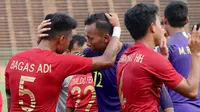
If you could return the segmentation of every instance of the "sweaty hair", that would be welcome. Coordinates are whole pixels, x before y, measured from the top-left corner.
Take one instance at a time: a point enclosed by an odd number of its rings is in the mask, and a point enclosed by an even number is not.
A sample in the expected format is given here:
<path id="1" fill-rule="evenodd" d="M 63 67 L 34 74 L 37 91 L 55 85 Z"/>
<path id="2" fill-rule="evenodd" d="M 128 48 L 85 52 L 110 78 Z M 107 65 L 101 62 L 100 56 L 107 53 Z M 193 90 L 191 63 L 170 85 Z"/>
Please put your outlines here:
<path id="1" fill-rule="evenodd" d="M 186 4 L 187 3 L 185 3 L 182 1 L 172 1 L 170 2 L 169 2 L 165 9 L 164 14 L 165 18 L 167 19 L 169 24 L 173 27 L 184 27 L 186 24 L 186 22 L 188 14 L 188 8 Z"/>
<path id="2" fill-rule="evenodd" d="M 49 25 L 45 28 L 51 28 L 51 30 L 49 31 L 44 32 L 45 34 L 49 34 L 50 35 L 41 39 L 49 40 L 53 40 L 56 39 L 56 36 L 64 32 L 71 32 L 71 30 L 76 28 L 77 24 L 76 20 L 68 15 L 64 13 L 55 13 L 53 14 L 48 14 L 45 18 L 45 20 L 51 19 L 51 25 Z"/>
<path id="3" fill-rule="evenodd" d="M 77 44 L 80 48 L 81 47 L 87 42 L 87 40 L 84 36 L 78 35 L 74 35 L 73 34 L 72 39 L 70 42 L 68 49 L 71 51 L 72 50 L 75 43 L 77 42 Z"/>
<path id="4" fill-rule="evenodd" d="M 149 27 L 153 22 L 154 24 L 156 20 L 156 16 L 158 12 L 158 7 L 155 5 L 154 4 L 140 3 L 129 9 L 128 10 L 125 14 L 125 17 L 124 22 L 126 27 L 134 40 L 139 40 L 143 38 L 147 33 Z"/>
<path id="5" fill-rule="evenodd" d="M 94 23 L 96 23 L 96 28 L 102 31 L 104 32 L 102 33 L 107 33 L 111 35 L 112 35 L 113 31 L 113 27 L 109 22 L 106 16 L 105 17 L 105 13 L 101 12 L 100 13 L 90 14 L 85 21 L 85 25 L 90 25 Z"/>

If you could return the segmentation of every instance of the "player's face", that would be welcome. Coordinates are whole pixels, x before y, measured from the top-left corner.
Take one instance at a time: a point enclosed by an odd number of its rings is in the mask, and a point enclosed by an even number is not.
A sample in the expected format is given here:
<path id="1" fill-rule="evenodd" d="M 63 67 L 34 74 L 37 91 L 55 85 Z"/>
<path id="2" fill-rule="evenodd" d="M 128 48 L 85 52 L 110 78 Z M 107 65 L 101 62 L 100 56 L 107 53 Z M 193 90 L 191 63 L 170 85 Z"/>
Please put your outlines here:
<path id="1" fill-rule="evenodd" d="M 169 37 L 169 36 L 166 30 L 165 29 L 165 25 L 162 25 L 162 27 L 164 31 L 164 35 L 167 40 Z"/>
<path id="2" fill-rule="evenodd" d="M 106 47 L 108 43 L 109 39 L 110 38 L 106 38 L 104 33 L 103 35 L 100 31 L 99 32 L 97 28 L 96 30 L 96 24 L 94 23 L 90 25 L 86 25 L 85 28 L 85 32 L 86 36 L 88 39 L 87 46 L 91 48 L 92 50 L 97 52 L 105 50 Z"/>
<path id="3" fill-rule="evenodd" d="M 156 19 L 154 27 L 155 31 L 154 29 L 154 41 L 156 46 L 160 45 L 162 37 L 163 39 L 164 37 L 164 30 L 160 23 L 160 20 L 158 16 L 156 16 Z"/>
<path id="4" fill-rule="evenodd" d="M 67 49 L 72 38 L 72 31 L 71 31 L 67 33 L 63 35 L 62 35 L 59 37 L 58 38 L 57 44 L 56 53 L 61 54 L 63 54 Z"/>
<path id="5" fill-rule="evenodd" d="M 87 48 L 87 46 L 85 42 L 84 45 L 80 47 L 80 45 L 79 47 L 77 43 L 78 42 L 74 43 L 73 48 L 70 53 L 75 54 L 76 54 L 82 51 L 83 49 Z"/>

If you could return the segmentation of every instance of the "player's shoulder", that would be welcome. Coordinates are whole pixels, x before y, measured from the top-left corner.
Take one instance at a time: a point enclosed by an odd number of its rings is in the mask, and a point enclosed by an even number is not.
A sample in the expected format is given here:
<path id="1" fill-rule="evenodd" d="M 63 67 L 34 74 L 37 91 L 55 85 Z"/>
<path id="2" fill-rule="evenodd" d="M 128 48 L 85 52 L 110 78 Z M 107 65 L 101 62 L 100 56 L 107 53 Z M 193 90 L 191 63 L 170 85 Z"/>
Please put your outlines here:
<path id="1" fill-rule="evenodd" d="M 35 50 L 33 49 L 28 49 L 30 50 L 26 50 L 18 52 L 11 57 L 10 59 L 18 58 L 23 57 L 28 57 L 26 56 L 30 55 L 31 52 Z"/>
<path id="2" fill-rule="evenodd" d="M 133 45 L 129 43 L 122 42 L 122 43 L 124 47 L 124 49 L 126 49 L 131 46 Z"/>

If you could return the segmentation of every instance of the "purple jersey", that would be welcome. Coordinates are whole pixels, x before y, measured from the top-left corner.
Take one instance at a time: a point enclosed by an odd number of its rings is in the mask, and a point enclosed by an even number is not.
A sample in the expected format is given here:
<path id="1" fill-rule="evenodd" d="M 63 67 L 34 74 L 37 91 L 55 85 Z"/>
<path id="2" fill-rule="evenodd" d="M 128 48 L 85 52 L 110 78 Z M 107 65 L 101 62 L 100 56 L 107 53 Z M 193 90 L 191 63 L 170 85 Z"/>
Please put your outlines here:
<path id="1" fill-rule="evenodd" d="M 177 33 L 168 39 L 167 43 L 169 50 L 169 59 L 173 66 L 177 71 L 179 73 L 184 77 L 187 78 L 189 74 L 190 70 L 191 58 L 191 54 L 190 50 L 188 46 L 188 37 L 186 33 L 184 32 L 181 32 Z M 189 108 L 192 108 L 193 106 L 196 106 L 200 108 L 200 91 L 198 97 L 195 99 L 190 99 L 185 97 L 174 91 L 170 89 L 169 92 L 170 95 L 174 106 L 175 111 L 177 110 L 176 105 L 179 105 L 181 103 L 191 104 L 190 106 L 192 107 Z M 192 109 L 189 109 L 187 110 L 184 111 L 186 112 L 193 112 Z M 179 112 L 179 110 L 176 111 Z M 200 110 L 198 111 L 199 112 L 200 112 Z M 197 107 L 194 107 L 195 108 Z"/>
<path id="2" fill-rule="evenodd" d="M 98 71 L 93 72 L 93 76 L 94 84 L 97 98 L 98 110 L 99 108 L 98 112 L 120 112 L 120 102 L 117 89 L 116 74 L 116 67 L 119 60 L 121 56 L 124 52 L 130 45 L 124 43 L 122 48 L 120 52 L 118 54 L 116 58 L 116 60 L 114 66 L 110 68 Z M 86 53 L 86 57 L 94 57 L 103 55 L 103 52 L 95 52 L 90 49 L 86 49 L 84 52 L 85 55 Z"/>
<path id="3" fill-rule="evenodd" d="M 162 87 L 160 99 L 160 105 L 163 110 L 167 108 L 173 108 L 173 104 L 169 94 L 164 84 Z"/>

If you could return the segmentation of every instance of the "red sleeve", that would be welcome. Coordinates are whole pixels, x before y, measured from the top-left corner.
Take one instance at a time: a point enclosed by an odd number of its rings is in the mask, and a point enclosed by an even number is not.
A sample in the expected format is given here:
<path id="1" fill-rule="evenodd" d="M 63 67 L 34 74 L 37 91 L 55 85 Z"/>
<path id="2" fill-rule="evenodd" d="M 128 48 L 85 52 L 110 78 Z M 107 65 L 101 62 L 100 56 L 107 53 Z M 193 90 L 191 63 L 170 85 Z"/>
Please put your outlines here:
<path id="1" fill-rule="evenodd" d="M 69 54 L 65 55 L 60 55 L 60 57 L 59 57 L 61 61 L 60 62 L 57 68 L 59 74 L 65 77 L 70 76 L 68 75 L 79 74 L 84 74 L 90 72 L 92 65 L 92 58 L 88 58 L 75 55 Z"/>
<path id="2" fill-rule="evenodd" d="M 157 78 L 163 82 L 168 88 L 173 88 L 175 87 L 182 81 L 183 77 L 183 76 L 178 73 L 173 67 L 171 63 L 170 64 L 169 60 L 160 55 L 156 55 L 155 57 L 148 60 L 149 63 L 147 64 L 148 66 L 148 71 L 152 72 L 150 73 L 152 74 Z M 155 61 L 156 58 L 156 63 Z"/>
<path id="3" fill-rule="evenodd" d="M 75 108 L 75 102 L 73 101 L 73 97 L 71 93 L 71 89 L 69 88 L 69 90 L 68 90 L 68 97 L 67 97 L 66 106 L 67 108 Z M 69 87 L 69 86 L 68 86 Z"/>
<path id="4" fill-rule="evenodd" d="M 9 84 L 9 72 L 12 60 L 10 58 L 10 60 L 7 65 L 5 71 L 4 76 L 5 74 L 5 86 L 6 90 L 9 90 L 10 89 Z"/>
<path id="5" fill-rule="evenodd" d="M 9 87 L 9 77 L 8 73 L 5 73 L 5 86 L 6 90 L 7 90 L 11 89 Z"/>

